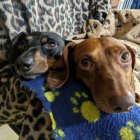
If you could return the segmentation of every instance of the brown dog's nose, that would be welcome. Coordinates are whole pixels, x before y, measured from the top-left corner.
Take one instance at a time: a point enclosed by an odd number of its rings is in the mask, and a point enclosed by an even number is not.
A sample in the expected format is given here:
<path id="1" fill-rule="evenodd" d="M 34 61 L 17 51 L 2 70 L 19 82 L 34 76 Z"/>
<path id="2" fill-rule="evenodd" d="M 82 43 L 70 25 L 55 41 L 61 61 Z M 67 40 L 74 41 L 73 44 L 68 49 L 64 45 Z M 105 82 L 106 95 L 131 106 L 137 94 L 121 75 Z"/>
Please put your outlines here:
<path id="1" fill-rule="evenodd" d="M 109 103 L 114 112 L 122 112 L 129 111 L 135 103 L 135 98 L 133 96 L 127 95 L 125 96 L 113 96 L 109 98 Z"/>

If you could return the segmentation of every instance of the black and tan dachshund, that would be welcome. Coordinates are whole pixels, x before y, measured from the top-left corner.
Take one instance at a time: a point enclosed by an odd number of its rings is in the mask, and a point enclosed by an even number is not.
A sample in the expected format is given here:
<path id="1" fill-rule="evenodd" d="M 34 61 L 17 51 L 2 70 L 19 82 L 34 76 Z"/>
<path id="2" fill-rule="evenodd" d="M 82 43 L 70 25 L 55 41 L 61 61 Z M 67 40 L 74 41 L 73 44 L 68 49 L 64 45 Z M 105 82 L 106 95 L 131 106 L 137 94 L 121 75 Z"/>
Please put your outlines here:
<path id="1" fill-rule="evenodd" d="M 10 64 L 14 67 L 14 71 L 19 75 L 25 78 L 26 79 L 33 79 L 40 75 L 48 70 L 50 66 L 52 66 L 55 61 L 56 61 L 58 57 L 62 55 L 64 47 L 65 47 L 65 42 L 66 42 L 62 37 L 57 34 L 53 32 L 34 32 L 30 34 L 24 33 L 26 32 L 22 32 L 16 36 L 12 43 L 13 46 L 10 57 Z"/>

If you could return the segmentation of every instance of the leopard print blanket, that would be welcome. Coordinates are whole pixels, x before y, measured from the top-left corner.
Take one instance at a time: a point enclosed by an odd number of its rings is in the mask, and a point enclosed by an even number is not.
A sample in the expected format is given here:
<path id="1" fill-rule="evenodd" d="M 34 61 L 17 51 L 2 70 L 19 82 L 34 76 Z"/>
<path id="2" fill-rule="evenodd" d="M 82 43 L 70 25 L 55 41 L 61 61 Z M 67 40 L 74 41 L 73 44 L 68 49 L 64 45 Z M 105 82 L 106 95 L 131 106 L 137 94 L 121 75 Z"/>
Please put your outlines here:
<path id="1" fill-rule="evenodd" d="M 0 7 L 0 11 L 2 20 L 4 23 L 8 31 L 8 33 L 11 39 L 16 36 L 19 32 L 24 31 L 28 32 L 39 31 L 54 31 L 60 34 L 61 36 L 66 37 L 69 35 L 76 34 L 80 33 L 82 27 L 84 23 L 87 19 L 92 18 L 98 19 L 103 22 L 105 16 L 107 13 L 107 9 L 109 9 L 109 0 L 56 0 L 25 0 L 27 1 L 21 0 L 1 0 Z"/>
<path id="2" fill-rule="evenodd" d="M 39 99 L 35 96 L 34 92 L 30 90 L 26 87 L 21 84 L 20 79 L 14 75 L 11 68 L 8 64 L 8 55 L 11 49 L 11 42 L 16 35 L 23 31 L 30 33 L 34 31 L 54 31 L 56 32 L 65 38 L 70 35 L 82 33 L 84 24 L 89 18 L 99 20 L 102 24 L 105 18 L 108 13 L 110 6 L 109 0 L 25 0 L 1 0 L 0 3 L 0 86 L 0 124 L 22 124 L 22 128 L 18 138 L 21 140 L 49 140 L 51 135 L 51 125 L 50 116 L 42 111 L 42 104 Z"/>

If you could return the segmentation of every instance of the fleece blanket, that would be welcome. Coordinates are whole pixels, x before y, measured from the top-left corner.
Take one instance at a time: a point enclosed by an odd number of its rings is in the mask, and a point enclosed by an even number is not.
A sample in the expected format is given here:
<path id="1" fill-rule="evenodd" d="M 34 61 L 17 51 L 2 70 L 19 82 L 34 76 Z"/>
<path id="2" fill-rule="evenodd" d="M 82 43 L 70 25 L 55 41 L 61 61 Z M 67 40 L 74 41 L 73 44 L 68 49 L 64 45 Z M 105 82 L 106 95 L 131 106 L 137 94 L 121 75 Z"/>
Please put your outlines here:
<path id="1" fill-rule="evenodd" d="M 28 81 L 23 80 L 22 83 L 26 85 L 32 89 L 36 94 L 38 98 L 42 101 L 44 106 L 43 111 L 49 113 L 52 121 L 52 137 L 56 140 L 112 140 L 140 140 L 140 105 L 136 104 L 131 111 L 122 113 L 114 114 L 109 114 L 101 111 L 97 108 L 92 99 L 90 95 L 90 91 L 81 83 L 74 78 L 72 76 L 65 85 L 61 88 L 49 91 L 46 91 L 45 86 L 45 80 L 44 75 L 34 80 Z"/>

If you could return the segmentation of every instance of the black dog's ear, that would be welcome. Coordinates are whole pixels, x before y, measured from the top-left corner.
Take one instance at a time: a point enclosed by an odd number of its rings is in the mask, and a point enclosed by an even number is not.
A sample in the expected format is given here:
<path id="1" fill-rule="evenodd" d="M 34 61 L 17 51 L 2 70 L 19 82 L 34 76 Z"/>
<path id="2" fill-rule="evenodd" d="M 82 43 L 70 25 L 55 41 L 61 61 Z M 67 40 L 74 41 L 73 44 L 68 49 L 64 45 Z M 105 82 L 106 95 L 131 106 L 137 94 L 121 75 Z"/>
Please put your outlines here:
<path id="1" fill-rule="evenodd" d="M 65 45 L 66 45 L 71 42 L 73 41 L 70 40 L 63 40 L 65 41 Z"/>
<path id="2" fill-rule="evenodd" d="M 12 41 L 12 46 L 16 46 L 14 45 L 17 44 L 19 41 L 24 39 L 25 37 L 26 35 L 27 37 L 27 33 L 23 32 L 19 33 Z"/>
<path id="3" fill-rule="evenodd" d="M 9 62 L 10 64 L 14 64 L 14 63 L 16 59 L 23 51 L 23 49 L 22 51 L 20 47 L 22 43 L 26 41 L 26 39 L 27 33 L 23 32 L 19 33 L 12 41 L 12 48 L 9 54 L 9 58 L 8 56 Z"/>

